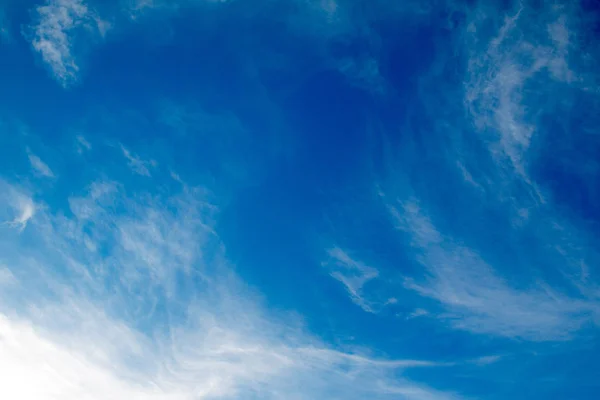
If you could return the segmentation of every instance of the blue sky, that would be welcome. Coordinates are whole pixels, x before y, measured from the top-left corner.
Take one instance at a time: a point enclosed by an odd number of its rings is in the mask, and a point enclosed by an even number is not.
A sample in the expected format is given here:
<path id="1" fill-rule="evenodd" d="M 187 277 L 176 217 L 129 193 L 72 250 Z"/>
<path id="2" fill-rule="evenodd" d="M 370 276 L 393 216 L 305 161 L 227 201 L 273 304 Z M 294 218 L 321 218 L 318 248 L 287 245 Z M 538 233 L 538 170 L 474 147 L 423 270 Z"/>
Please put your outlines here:
<path id="1" fill-rule="evenodd" d="M 599 142 L 600 96 L 598 81 L 600 14 L 593 1 L 181 0 L 0 0 L 0 8 L 0 330 L 0 397 L 14 399 L 125 399 L 154 400 L 241 399 L 391 399 L 414 400 L 517 399 L 597 399 L 600 392 L 600 269 Z"/>

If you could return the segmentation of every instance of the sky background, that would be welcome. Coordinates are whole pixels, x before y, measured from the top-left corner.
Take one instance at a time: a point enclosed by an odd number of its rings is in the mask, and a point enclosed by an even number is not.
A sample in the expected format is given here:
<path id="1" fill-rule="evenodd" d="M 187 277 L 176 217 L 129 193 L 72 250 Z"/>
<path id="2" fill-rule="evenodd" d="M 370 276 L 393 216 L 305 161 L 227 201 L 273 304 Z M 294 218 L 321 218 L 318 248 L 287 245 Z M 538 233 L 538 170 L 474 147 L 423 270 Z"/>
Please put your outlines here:
<path id="1" fill-rule="evenodd" d="M 0 398 L 29 400 L 372 399 L 426 400 L 511 399 L 597 399 L 600 393 L 600 130 L 600 11 L 594 1 L 183 0 L 0 0 Z"/>

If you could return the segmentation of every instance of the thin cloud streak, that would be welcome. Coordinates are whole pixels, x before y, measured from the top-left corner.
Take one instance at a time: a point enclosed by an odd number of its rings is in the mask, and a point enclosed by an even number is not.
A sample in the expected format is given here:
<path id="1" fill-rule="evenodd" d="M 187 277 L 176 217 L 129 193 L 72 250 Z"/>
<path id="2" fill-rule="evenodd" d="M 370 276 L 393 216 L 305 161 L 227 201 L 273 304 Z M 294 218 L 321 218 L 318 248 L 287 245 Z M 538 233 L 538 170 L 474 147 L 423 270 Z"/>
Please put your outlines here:
<path id="1" fill-rule="evenodd" d="M 46 163 L 41 160 L 41 158 L 34 154 L 28 149 L 28 158 L 31 166 L 38 175 L 48 178 L 54 178 L 55 176 L 51 169 Z"/>
<path id="2" fill-rule="evenodd" d="M 366 298 L 363 292 L 364 286 L 379 276 L 379 272 L 377 270 L 351 258 L 345 251 L 337 247 L 333 247 L 327 251 L 329 258 L 321 264 L 330 271 L 330 276 L 342 283 L 354 303 L 367 312 L 374 313 L 374 304 Z"/>
<path id="3" fill-rule="evenodd" d="M 121 149 L 124 156 L 128 161 L 128 163 L 132 171 L 138 174 L 143 176 L 150 177 L 151 175 L 149 167 L 155 166 L 155 162 L 151 161 L 145 161 L 140 158 L 136 155 L 132 154 L 128 149 L 121 145 Z"/>
<path id="4" fill-rule="evenodd" d="M 416 258 L 427 271 L 425 279 L 407 279 L 405 286 L 410 289 L 440 302 L 449 313 L 439 316 L 449 321 L 456 328 L 478 333 L 539 341 L 546 340 L 567 340 L 586 324 L 593 323 L 595 314 L 599 311 L 599 305 L 594 301 L 572 298 L 558 292 L 545 285 L 538 284 L 527 290 L 519 290 L 514 288 L 474 251 L 466 246 L 455 243 L 449 238 L 440 233 L 428 216 L 424 214 L 418 202 L 413 199 L 397 206 L 392 204 L 388 206 L 397 228 L 407 234 L 416 253 Z"/>
<path id="5" fill-rule="evenodd" d="M 77 135 L 75 139 L 76 143 L 76 148 L 77 150 L 80 154 L 84 152 L 84 151 L 88 151 L 92 149 L 92 145 L 89 142 L 85 137 L 81 135 Z"/>

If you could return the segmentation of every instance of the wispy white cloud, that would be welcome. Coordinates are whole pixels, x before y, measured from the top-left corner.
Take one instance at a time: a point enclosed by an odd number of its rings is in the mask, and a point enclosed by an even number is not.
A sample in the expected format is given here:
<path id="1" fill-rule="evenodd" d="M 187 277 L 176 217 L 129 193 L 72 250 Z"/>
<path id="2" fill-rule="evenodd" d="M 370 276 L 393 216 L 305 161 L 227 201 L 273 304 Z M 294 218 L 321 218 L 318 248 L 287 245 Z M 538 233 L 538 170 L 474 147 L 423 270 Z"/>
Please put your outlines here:
<path id="1" fill-rule="evenodd" d="M 408 319 L 418 318 L 419 317 L 429 315 L 429 312 L 426 310 L 421 308 L 417 308 L 406 317 Z"/>
<path id="2" fill-rule="evenodd" d="M 252 340 L 218 326 L 204 326 L 208 331 L 188 337 L 180 333 L 173 337 L 172 348 L 157 350 L 151 346 L 140 345 L 131 333 L 110 325 L 100 328 L 104 334 L 97 334 L 82 342 L 79 336 L 75 345 L 57 339 L 53 335 L 26 321 L 0 314 L 0 370 L 7 381 L 0 390 L 3 395 L 24 399 L 51 399 L 59 397 L 66 400 L 83 398 L 96 399 L 119 398 L 168 400 L 234 398 L 253 396 L 269 399 L 283 398 L 308 399 L 330 392 L 329 398 L 363 398 L 369 396 L 392 398 L 401 392 L 408 399 L 455 399 L 459 397 L 434 391 L 410 382 L 395 384 L 384 378 L 384 371 L 432 365 L 413 361 L 384 362 L 311 347 L 293 348 L 266 343 L 252 343 Z M 137 367 L 143 371 L 127 371 L 125 357 L 121 354 L 121 362 L 115 363 L 115 358 L 104 359 L 103 355 L 111 347 L 142 364 Z"/>
<path id="3" fill-rule="evenodd" d="M 550 93 L 555 82 L 573 83 L 579 79 L 569 64 L 570 43 L 566 9 L 559 7 L 546 7 L 542 9 L 535 9 L 522 3 L 520 7 L 506 17 L 498 27 L 496 12 L 483 8 L 470 23 L 466 42 L 470 55 L 465 83 L 465 103 L 482 135 L 491 143 L 492 154 L 500 162 L 507 161 L 521 177 L 527 179 L 525 155 L 528 151 L 541 111 L 531 110 L 529 91 L 534 84 L 540 93 Z M 481 33 L 484 25 L 497 28 L 491 37 Z M 539 24 L 530 24 L 533 19 L 539 20 Z M 546 103 L 545 112 L 551 111 Z"/>
<path id="4" fill-rule="evenodd" d="M 156 162 L 152 160 L 148 161 L 143 160 L 136 155 L 131 153 L 128 149 L 121 145 L 121 149 L 125 157 L 128 161 L 130 168 L 136 173 L 143 176 L 150 177 L 151 175 L 149 167 L 153 167 L 156 166 Z"/>
<path id="5" fill-rule="evenodd" d="M 476 358 L 470 361 L 472 362 L 472 363 L 476 365 L 483 366 L 493 364 L 501 360 L 503 356 L 501 355 L 492 355 L 488 356 L 485 356 Z"/>
<path id="6" fill-rule="evenodd" d="M 343 399 L 396 398 L 401 393 L 408 399 L 457 399 L 456 395 L 439 392 L 403 377 L 401 372 L 408 368 L 444 368 L 448 364 L 429 361 L 375 358 L 362 351 L 332 347 L 304 331 L 294 317 L 272 314 L 261 305 L 259 297 L 239 280 L 227 259 L 226 249 L 214 229 L 218 208 L 210 191 L 182 184 L 181 192 L 164 197 L 146 192 L 129 196 L 121 184 L 104 180 L 97 182 L 68 199 L 70 213 L 54 212 L 47 206 L 40 207 L 35 217 L 18 217 L 30 225 L 26 242 L 2 232 L 2 240 L 12 245 L 14 251 L 3 253 L 0 259 L 18 282 L 10 295 L 0 290 L 0 372 L 10 382 L 0 388 L 0 396 L 27 399 L 94 399 L 119 398 L 168 400 L 234 398 L 294 399 L 337 398 Z M 17 189 L 5 184 L 7 191 Z"/>
<path id="7" fill-rule="evenodd" d="M 179 8 L 181 1 L 150 0 L 131 0 L 123 3 L 125 4 L 123 11 L 131 20 L 137 20 L 145 14 L 151 11 L 168 12 L 173 12 Z M 183 1 L 190 2 L 185 0 Z"/>
<path id="8" fill-rule="evenodd" d="M 39 53 L 52 72 L 56 80 L 62 85 L 66 87 L 77 81 L 80 70 L 78 59 L 74 49 L 78 34 L 89 35 L 97 34 L 102 36 L 110 25 L 104 21 L 82 0 L 47 0 L 45 4 L 35 8 L 34 21 L 31 27 L 31 43 L 35 51 Z"/>
<path id="9" fill-rule="evenodd" d="M 370 281 L 380 276 L 378 270 L 352 258 L 343 250 L 337 247 L 334 247 L 328 250 L 328 259 L 323 264 L 329 271 L 330 275 L 344 285 L 353 302 L 359 306 L 365 311 L 370 312 L 375 312 L 372 302 L 368 300 L 363 292 L 364 286 Z"/>
<path id="10" fill-rule="evenodd" d="M 393 216 L 397 227 L 408 235 L 415 250 L 417 259 L 427 271 L 425 279 L 406 279 L 406 287 L 440 302 L 448 312 L 440 316 L 450 321 L 454 327 L 477 333 L 481 333 L 532 340 L 561 340 L 569 338 L 586 324 L 593 323 L 595 316 L 600 309 L 598 304 L 592 300 L 573 298 L 557 291 L 542 283 L 533 283 L 526 290 L 513 287 L 473 250 L 446 237 L 440 233 L 416 200 L 410 200 L 398 206 L 390 205 L 389 209 Z"/>
<path id="11" fill-rule="evenodd" d="M 529 247 L 518 249 L 516 255 L 534 259 L 555 247 L 563 249 L 550 264 L 548 270 L 563 276 L 561 291 L 535 279 L 526 270 L 522 272 L 532 280 L 525 284 L 501 275 L 506 266 L 496 265 L 476 250 L 439 232 L 417 201 L 408 201 L 390 208 L 399 227 L 409 234 L 420 262 L 425 266 L 428 273 L 423 282 L 408 281 L 407 286 L 426 296 L 439 300 L 450 311 L 446 316 L 455 326 L 469 330 L 537 340 L 569 338 L 585 324 L 597 322 L 598 302 L 588 284 L 574 282 L 573 276 L 583 276 L 592 251 L 582 249 L 586 234 L 571 225 L 559 234 L 555 226 L 565 224 L 564 215 L 551 204 L 551 195 L 530 174 L 531 163 L 540 161 L 539 154 L 532 154 L 541 150 L 547 131 L 540 129 L 543 118 L 561 118 L 552 114 L 564 100 L 561 95 L 563 89 L 586 88 L 581 49 L 576 51 L 578 12 L 568 5 L 544 4 L 534 8 L 529 2 L 518 2 L 512 12 L 504 14 L 486 3 L 476 7 L 464 38 L 469 61 L 464 85 L 465 105 L 475 125 L 475 130 L 465 129 L 468 134 L 475 133 L 488 149 L 495 164 L 474 179 L 474 175 L 487 159 L 487 154 L 474 153 L 465 156 L 457 166 L 465 181 L 487 195 L 486 201 L 491 201 L 502 213 L 508 205 L 514 231 L 504 233 L 509 238 L 527 231 L 532 241 Z M 579 293 L 563 292 L 579 284 Z M 463 156 L 453 153 L 450 163 Z M 537 266 L 523 266 L 534 271 Z"/>
<path id="12" fill-rule="evenodd" d="M 79 153 L 83 153 L 84 151 L 88 151 L 92 149 L 92 147 L 88 140 L 82 135 L 77 135 L 75 139 L 77 152 Z"/>
<path id="13" fill-rule="evenodd" d="M 55 175 L 47 164 L 41 160 L 41 158 L 34 154 L 28 149 L 27 150 L 28 158 L 31 166 L 37 174 L 47 178 L 54 178 Z"/>
<path id="14" fill-rule="evenodd" d="M 1 390 L 3 396 L 27 400 L 60 398 L 65 399 L 90 398 L 104 399 L 113 398 L 129 398 L 133 399 L 152 398 L 169 398 L 165 396 L 158 397 L 151 389 L 143 389 L 118 377 L 109 367 L 91 361 L 83 354 L 73 351 L 66 345 L 55 342 L 47 337 L 28 321 L 23 321 L 0 314 L 0 371 L 6 379 Z M 100 349 L 103 342 L 95 348 Z"/>
<path id="15" fill-rule="evenodd" d="M 29 221 L 33 218 L 36 211 L 36 206 L 30 196 L 15 187 L 0 179 L 0 189 L 1 191 L 0 200 L 5 204 L 4 213 L 0 215 L 5 225 L 11 226 L 17 228 L 21 231 L 26 227 Z"/>

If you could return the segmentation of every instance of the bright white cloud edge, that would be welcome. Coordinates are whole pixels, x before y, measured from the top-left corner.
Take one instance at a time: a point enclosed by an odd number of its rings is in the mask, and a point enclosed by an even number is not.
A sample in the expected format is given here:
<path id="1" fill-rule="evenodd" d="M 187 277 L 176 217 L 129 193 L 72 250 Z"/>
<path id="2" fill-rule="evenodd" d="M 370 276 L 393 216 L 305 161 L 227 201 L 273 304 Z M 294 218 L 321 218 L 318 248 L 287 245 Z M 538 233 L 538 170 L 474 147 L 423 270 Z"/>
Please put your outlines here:
<path id="1" fill-rule="evenodd" d="M 458 396 L 439 392 L 401 377 L 403 369 L 421 367 L 443 367 L 439 363 L 414 360 L 386 360 L 363 355 L 364 350 L 343 351 L 331 348 L 305 332 L 296 322 L 269 315 L 235 276 L 227 261 L 223 246 L 210 226 L 215 208 L 205 197 L 207 191 L 184 187 L 179 194 L 163 199 L 141 196 L 136 200 L 124 197 L 120 184 L 105 181 L 92 183 L 82 196 L 69 197 L 72 217 L 52 213 L 40 198 L 35 201 L 20 188 L 4 181 L 1 185 L 13 195 L 2 200 L 10 213 L 2 216 L 8 221 L 17 221 L 21 233 L 9 224 L 3 225 L 1 235 L 13 250 L 4 252 L 1 261 L 12 284 L 0 286 L 0 372 L 8 383 L 0 388 L 1 397 L 29 399 L 205 399 L 249 397 L 299 399 L 319 398 L 327 393 L 329 398 L 387 398 L 402 394 L 408 399 L 452 399 Z M 200 290 L 177 283 L 182 277 L 202 282 Z M 126 208 L 127 213 L 116 213 L 112 207 L 117 203 Z M 113 242 L 106 255 L 97 250 Z M 116 271 L 117 282 L 105 279 Z M 156 307 L 167 307 L 167 315 L 158 312 Z"/>

